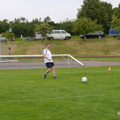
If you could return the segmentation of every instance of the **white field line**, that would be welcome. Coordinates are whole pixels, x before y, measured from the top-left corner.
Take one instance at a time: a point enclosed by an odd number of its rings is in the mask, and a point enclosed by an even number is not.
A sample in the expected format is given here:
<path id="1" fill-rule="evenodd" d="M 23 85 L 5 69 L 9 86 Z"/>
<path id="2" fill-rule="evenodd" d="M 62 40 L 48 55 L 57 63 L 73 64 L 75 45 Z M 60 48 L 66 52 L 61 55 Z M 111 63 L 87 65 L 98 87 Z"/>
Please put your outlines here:
<path id="1" fill-rule="evenodd" d="M 54 97 L 48 98 L 34 99 L 26 99 L 22 100 L 21 98 L 21 100 L 17 100 L 5 101 L 0 101 L 0 103 L 9 103 L 22 102 L 30 102 L 43 101 L 56 100 L 68 99 L 75 98 L 79 98 L 92 97 L 96 97 L 103 96 L 105 95 L 101 95 L 97 94 L 99 95 L 87 95 L 77 96 L 63 97 Z"/>

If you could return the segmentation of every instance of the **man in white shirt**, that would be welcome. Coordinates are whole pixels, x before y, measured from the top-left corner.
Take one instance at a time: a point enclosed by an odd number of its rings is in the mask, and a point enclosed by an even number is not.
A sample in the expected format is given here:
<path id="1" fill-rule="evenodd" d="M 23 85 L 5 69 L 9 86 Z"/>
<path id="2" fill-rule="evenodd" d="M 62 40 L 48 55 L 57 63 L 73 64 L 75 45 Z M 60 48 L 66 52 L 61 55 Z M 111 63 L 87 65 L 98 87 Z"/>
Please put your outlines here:
<path id="1" fill-rule="evenodd" d="M 43 53 L 44 59 L 46 66 L 48 69 L 44 75 L 43 79 L 44 78 L 45 80 L 47 75 L 51 70 L 52 67 L 53 74 L 53 78 L 56 79 L 55 74 L 55 68 L 54 63 L 52 59 L 52 55 L 49 49 L 50 49 L 50 44 L 48 42 L 46 45 L 46 49 L 43 50 Z"/>

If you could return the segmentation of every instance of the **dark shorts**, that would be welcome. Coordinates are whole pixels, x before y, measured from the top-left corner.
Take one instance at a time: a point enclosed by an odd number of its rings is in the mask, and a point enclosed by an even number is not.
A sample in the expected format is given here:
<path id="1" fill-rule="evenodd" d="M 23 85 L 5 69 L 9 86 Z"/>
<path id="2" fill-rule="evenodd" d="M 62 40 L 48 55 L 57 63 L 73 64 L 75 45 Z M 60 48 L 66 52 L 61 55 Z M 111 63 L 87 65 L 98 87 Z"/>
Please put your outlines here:
<path id="1" fill-rule="evenodd" d="M 53 62 L 48 62 L 50 63 L 46 63 L 46 67 L 49 68 L 50 68 L 55 65 L 54 64 Z"/>

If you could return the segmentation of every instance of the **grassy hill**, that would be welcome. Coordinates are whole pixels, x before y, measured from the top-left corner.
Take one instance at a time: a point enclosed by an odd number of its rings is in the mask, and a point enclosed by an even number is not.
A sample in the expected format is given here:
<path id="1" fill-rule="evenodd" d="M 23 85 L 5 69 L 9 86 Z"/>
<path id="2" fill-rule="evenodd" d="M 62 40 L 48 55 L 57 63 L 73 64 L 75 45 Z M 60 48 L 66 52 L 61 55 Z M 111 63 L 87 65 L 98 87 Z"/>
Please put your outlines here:
<path id="1" fill-rule="evenodd" d="M 51 50 L 53 54 L 70 54 L 74 56 L 105 56 L 110 55 L 114 56 L 116 55 L 120 55 L 120 40 L 117 39 L 119 38 L 107 37 L 100 39 L 88 39 L 84 42 L 78 37 L 80 36 L 75 36 L 70 40 L 54 40 L 52 41 L 46 40 L 42 43 L 39 39 L 39 41 L 31 41 L 27 42 L 17 38 L 16 39 L 14 42 L 10 42 L 12 49 L 16 55 L 19 54 L 27 54 L 31 55 L 36 54 L 42 54 L 42 52 L 45 47 L 46 43 L 48 43 L 48 41 L 51 45 Z M 4 54 L 8 54 L 8 48 L 9 48 L 8 44 L 4 43 L 2 43 L 2 53 Z M 5 51 L 7 50 L 7 52 Z"/>

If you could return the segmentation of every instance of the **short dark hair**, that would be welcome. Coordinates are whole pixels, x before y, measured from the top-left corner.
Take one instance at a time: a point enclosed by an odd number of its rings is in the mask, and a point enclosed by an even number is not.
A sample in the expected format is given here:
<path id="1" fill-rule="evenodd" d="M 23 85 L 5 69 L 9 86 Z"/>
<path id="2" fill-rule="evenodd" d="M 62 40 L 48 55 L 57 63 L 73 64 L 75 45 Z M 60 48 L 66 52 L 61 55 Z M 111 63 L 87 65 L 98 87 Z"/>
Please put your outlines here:
<path id="1" fill-rule="evenodd" d="M 47 43 L 46 46 L 51 44 Z"/>

